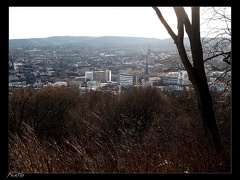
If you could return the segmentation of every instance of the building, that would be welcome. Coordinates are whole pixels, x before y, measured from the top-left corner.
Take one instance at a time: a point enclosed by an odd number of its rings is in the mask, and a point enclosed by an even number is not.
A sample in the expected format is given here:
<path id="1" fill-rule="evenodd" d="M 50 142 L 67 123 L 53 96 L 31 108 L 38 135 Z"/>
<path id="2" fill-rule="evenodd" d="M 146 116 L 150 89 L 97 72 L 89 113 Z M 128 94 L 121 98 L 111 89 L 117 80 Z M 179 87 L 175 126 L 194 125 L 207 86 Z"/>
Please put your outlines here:
<path id="1" fill-rule="evenodd" d="M 104 82 L 111 81 L 111 71 L 109 70 L 102 70 L 98 71 L 93 71 L 93 80 L 95 81 Z"/>
<path id="2" fill-rule="evenodd" d="M 86 71 L 85 74 L 85 81 L 93 81 L 94 77 L 93 75 L 93 71 Z"/>
<path id="3" fill-rule="evenodd" d="M 151 54 L 151 50 L 149 45 L 148 51 L 146 55 L 146 65 L 143 78 L 142 81 L 142 87 L 152 86 L 153 84 L 154 83 L 150 80 L 150 76 L 148 70 L 148 64 L 149 58 Z"/>
<path id="4" fill-rule="evenodd" d="M 135 84 L 136 82 L 136 74 L 124 73 L 120 73 L 119 75 L 118 73 L 117 82 L 123 86 L 130 86 Z"/>
<path id="5" fill-rule="evenodd" d="M 158 74 L 161 79 L 162 83 L 161 86 L 157 87 L 165 91 L 172 91 L 174 90 L 181 91 L 186 87 L 192 84 L 191 83 L 190 80 L 189 82 L 187 71 L 181 71 L 177 72 L 169 72 Z"/>

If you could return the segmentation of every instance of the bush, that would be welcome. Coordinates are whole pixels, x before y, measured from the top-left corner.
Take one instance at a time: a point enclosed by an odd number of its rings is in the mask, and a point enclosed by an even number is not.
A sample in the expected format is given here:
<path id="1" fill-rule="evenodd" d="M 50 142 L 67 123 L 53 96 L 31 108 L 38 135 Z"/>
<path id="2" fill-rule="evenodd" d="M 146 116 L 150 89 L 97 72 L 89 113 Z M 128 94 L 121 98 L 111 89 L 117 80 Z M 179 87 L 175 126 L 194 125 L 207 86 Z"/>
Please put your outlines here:
<path id="1" fill-rule="evenodd" d="M 128 91 L 122 95 L 120 99 L 114 104 L 112 114 L 108 115 L 112 118 L 112 126 L 118 140 L 120 141 L 129 136 L 129 138 L 133 139 L 137 142 L 141 143 L 143 135 L 147 132 L 155 118 L 158 113 L 162 112 L 164 105 L 165 100 L 163 95 L 161 94 L 159 90 L 153 87 L 149 87 L 140 89 L 137 90 L 135 89 Z"/>
<path id="2" fill-rule="evenodd" d="M 185 93 L 177 95 L 164 95 L 157 89 L 152 87 L 128 91 L 120 95 L 116 95 L 109 92 L 99 91 L 93 91 L 79 96 L 79 88 L 54 87 L 50 87 L 38 90 L 22 89 L 13 93 L 9 98 L 9 106 L 10 142 L 9 154 L 10 172 L 100 172 L 178 172 L 182 173 L 187 170 L 191 172 L 229 172 L 231 163 L 230 158 L 231 142 L 230 122 L 231 108 L 226 103 L 222 106 L 215 106 L 215 112 L 224 149 L 225 156 L 216 154 L 206 136 L 197 106 L 194 94 Z M 213 100 L 219 99 L 216 93 Z"/>
<path id="3" fill-rule="evenodd" d="M 41 138 L 45 137 L 49 137 L 54 138 L 59 140 L 66 133 L 64 129 L 65 125 L 65 121 L 68 115 L 68 111 L 75 105 L 78 99 L 78 95 L 79 93 L 76 88 L 62 87 L 53 87 L 49 86 L 42 89 L 37 90 L 31 89 L 21 89 L 16 91 L 10 96 L 9 101 L 9 116 L 10 130 L 11 132 L 16 131 L 20 132 L 20 128 L 22 123 L 24 122 L 30 125 L 34 130 L 37 136 Z"/>

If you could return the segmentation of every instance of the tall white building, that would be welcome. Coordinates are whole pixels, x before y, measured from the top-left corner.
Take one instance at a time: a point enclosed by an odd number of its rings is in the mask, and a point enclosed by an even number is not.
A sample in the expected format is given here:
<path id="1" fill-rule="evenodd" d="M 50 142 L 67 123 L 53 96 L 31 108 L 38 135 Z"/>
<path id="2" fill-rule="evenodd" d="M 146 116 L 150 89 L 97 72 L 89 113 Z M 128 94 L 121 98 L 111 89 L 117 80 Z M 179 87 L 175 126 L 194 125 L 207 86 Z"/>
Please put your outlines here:
<path id="1" fill-rule="evenodd" d="M 109 70 L 101 70 L 99 71 L 94 71 L 93 74 L 94 80 L 97 81 L 104 82 L 111 81 L 111 71 Z"/>
<path id="2" fill-rule="evenodd" d="M 183 90 L 185 86 L 191 85 L 191 82 L 189 81 L 187 71 L 180 71 L 178 72 L 171 72 L 163 73 L 159 74 L 159 76 L 162 80 L 163 85 L 165 89 L 169 89 L 169 88 L 173 90 Z"/>
<path id="3" fill-rule="evenodd" d="M 93 75 L 93 71 L 86 71 L 85 74 L 85 81 L 93 81 L 94 77 Z"/>
<path id="4" fill-rule="evenodd" d="M 176 84 L 181 85 L 190 85 L 191 83 L 189 80 L 188 74 L 187 71 L 180 71 L 179 74 L 178 79 L 178 83 Z"/>

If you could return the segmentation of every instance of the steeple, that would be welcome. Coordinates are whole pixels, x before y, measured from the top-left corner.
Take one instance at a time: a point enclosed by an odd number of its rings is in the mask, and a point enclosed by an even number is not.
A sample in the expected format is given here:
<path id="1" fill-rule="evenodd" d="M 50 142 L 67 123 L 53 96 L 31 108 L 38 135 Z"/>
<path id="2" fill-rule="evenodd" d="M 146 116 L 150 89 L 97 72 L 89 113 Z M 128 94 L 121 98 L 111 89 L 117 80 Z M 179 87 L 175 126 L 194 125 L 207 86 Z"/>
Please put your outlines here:
<path id="1" fill-rule="evenodd" d="M 149 44 L 148 50 L 146 56 L 146 65 L 144 74 L 144 78 L 142 80 L 142 87 L 152 86 L 152 81 L 148 80 L 151 78 L 149 78 L 150 76 L 148 70 L 148 61 L 151 54 L 151 51 L 150 46 Z"/>
<path id="2" fill-rule="evenodd" d="M 145 76 L 148 75 L 148 58 L 146 61 L 145 73 L 144 74 Z"/>
<path id="3" fill-rule="evenodd" d="M 151 54 L 150 44 L 148 48 L 147 56 L 148 58 Z"/>
<path id="4" fill-rule="evenodd" d="M 149 45 L 147 54 L 146 55 L 146 64 L 144 76 L 144 80 L 145 82 L 149 80 L 149 76 L 148 67 L 148 60 L 150 56 L 151 52 L 150 45 Z"/>

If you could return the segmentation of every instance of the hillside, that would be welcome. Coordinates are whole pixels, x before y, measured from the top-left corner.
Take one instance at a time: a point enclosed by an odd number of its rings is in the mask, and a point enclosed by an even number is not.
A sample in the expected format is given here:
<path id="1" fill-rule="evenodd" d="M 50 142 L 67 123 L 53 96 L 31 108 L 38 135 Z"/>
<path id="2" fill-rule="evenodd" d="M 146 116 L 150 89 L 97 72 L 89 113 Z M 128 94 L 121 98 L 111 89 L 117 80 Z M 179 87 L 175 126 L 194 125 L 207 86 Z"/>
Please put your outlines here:
<path id="1" fill-rule="evenodd" d="M 110 47 L 108 46 L 115 47 L 139 48 L 145 47 L 143 48 L 146 48 L 146 46 L 150 45 L 152 49 L 170 50 L 174 50 L 176 47 L 172 39 L 171 38 L 160 40 L 162 39 L 153 38 L 133 37 L 111 36 L 91 37 L 93 36 L 51 36 L 53 37 L 41 38 L 19 39 L 13 39 L 9 40 L 9 46 L 11 47 L 15 47 L 30 46 L 28 45 L 35 46 L 56 45 L 67 45 L 72 44 L 70 45 L 85 46 L 91 46 L 95 47 L 97 46 Z"/>

